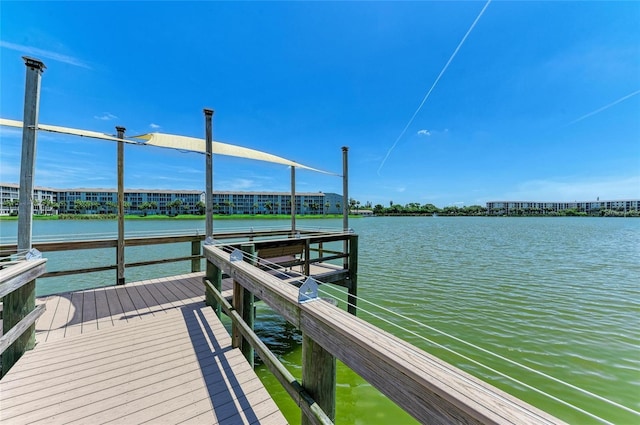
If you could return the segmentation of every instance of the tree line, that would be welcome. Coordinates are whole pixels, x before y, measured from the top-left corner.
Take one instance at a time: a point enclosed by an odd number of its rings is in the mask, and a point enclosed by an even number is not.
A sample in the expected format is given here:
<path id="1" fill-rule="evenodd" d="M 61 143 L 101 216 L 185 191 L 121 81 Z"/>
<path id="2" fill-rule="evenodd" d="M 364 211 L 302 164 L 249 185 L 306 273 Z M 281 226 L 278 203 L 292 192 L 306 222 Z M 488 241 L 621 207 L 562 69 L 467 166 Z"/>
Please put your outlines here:
<path id="1" fill-rule="evenodd" d="M 440 208 L 430 203 L 425 204 L 415 203 L 410 203 L 403 205 L 390 202 L 388 208 L 380 204 L 372 206 L 370 202 L 364 204 L 352 198 L 349 201 L 349 209 L 351 213 L 359 213 L 361 204 L 365 210 L 371 210 L 374 215 L 379 216 L 427 216 L 431 215 L 448 216 L 525 216 L 529 217 L 542 216 L 581 216 L 604 217 L 640 217 L 640 212 L 636 210 L 626 210 L 622 207 L 615 209 L 593 209 L 589 211 L 583 211 L 578 208 L 572 208 L 556 211 L 549 209 L 523 208 L 517 208 L 506 210 L 496 210 L 488 211 L 486 207 L 481 205 L 461 206 L 448 206 Z"/>

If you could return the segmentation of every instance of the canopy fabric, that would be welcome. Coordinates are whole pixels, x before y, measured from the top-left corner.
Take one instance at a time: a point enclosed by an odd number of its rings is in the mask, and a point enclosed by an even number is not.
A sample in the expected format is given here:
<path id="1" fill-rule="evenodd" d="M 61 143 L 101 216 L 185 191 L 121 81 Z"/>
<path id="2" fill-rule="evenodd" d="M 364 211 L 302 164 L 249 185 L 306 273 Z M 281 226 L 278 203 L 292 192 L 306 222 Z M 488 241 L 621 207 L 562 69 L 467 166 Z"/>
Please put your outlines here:
<path id="1" fill-rule="evenodd" d="M 127 143 L 137 144 L 139 142 L 124 139 L 120 139 L 109 134 L 86 130 L 75 129 L 71 128 L 56 126 L 42 124 L 38 124 L 38 130 L 72 135 L 113 141 L 123 141 Z M 12 120 L 0 118 L 0 125 L 14 127 L 23 128 L 23 121 Z"/>
<path id="2" fill-rule="evenodd" d="M 98 139 L 146 145 L 184 150 L 202 153 L 206 153 L 205 140 L 197 138 L 175 135 L 159 133 L 151 133 L 128 137 L 147 141 L 145 143 L 124 139 L 120 139 L 108 134 L 93 131 L 76 129 L 42 124 L 38 124 L 38 130 L 73 135 Z M 274 155 L 252 149 L 220 142 L 213 141 L 212 146 L 213 154 L 238 157 L 280 164 L 313 171 L 331 175 L 339 175 L 317 169 Z M 24 124 L 20 121 L 0 118 L 0 125 L 14 127 L 22 128 Z"/>
<path id="3" fill-rule="evenodd" d="M 309 167 L 299 163 L 274 155 L 260 151 L 235 145 L 213 141 L 212 146 L 213 154 L 238 157 L 280 164 L 332 175 L 336 174 Z M 160 133 L 150 133 L 131 137 L 148 141 L 144 145 L 149 145 L 197 152 L 206 153 L 206 143 L 204 139 L 175 135 Z"/>

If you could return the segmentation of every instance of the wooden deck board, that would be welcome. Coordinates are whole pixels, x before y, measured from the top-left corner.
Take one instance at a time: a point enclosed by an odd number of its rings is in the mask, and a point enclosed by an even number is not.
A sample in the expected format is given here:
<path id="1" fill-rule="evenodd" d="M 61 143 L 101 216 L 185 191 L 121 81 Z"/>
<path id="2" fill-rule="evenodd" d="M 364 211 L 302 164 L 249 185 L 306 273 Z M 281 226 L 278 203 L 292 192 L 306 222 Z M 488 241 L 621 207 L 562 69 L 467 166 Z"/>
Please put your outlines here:
<path id="1" fill-rule="evenodd" d="M 231 340 L 225 328 L 210 308 L 203 305 L 202 273 L 128 284 L 123 287 L 112 287 L 40 298 L 51 310 L 37 326 L 38 347 L 27 353 L 0 382 L 0 423 L 144 423 L 262 423 L 287 423 L 239 350 L 231 348 Z"/>
<path id="2" fill-rule="evenodd" d="M 113 326 L 113 322 L 111 318 L 111 312 L 110 312 L 105 288 L 98 288 L 94 292 L 96 303 L 97 326 L 99 330 L 100 329 L 105 327 L 109 327 Z"/>

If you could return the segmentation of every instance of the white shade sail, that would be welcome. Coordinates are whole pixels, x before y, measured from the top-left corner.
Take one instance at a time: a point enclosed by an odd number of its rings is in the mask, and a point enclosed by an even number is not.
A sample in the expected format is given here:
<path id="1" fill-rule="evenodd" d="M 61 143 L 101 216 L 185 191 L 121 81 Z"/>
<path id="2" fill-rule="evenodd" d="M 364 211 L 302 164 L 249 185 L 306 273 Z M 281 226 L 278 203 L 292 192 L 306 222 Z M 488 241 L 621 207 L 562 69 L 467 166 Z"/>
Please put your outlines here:
<path id="1" fill-rule="evenodd" d="M 322 173 L 335 175 L 335 174 L 310 167 L 275 155 L 252 149 L 226 143 L 213 141 L 212 146 L 213 154 L 237 157 L 286 165 Z M 159 133 L 150 133 L 136 136 L 131 136 L 132 138 L 146 140 L 145 145 L 149 145 L 197 152 L 206 153 L 206 143 L 204 139 L 175 135 Z"/>
<path id="2" fill-rule="evenodd" d="M 41 124 L 38 124 L 38 130 L 72 135 L 113 141 L 123 141 L 127 143 L 137 144 L 138 142 L 118 138 L 108 134 L 93 131 L 76 129 L 64 127 Z M 0 125 L 12 127 L 23 128 L 23 122 L 21 121 L 0 118 Z"/>
<path id="3" fill-rule="evenodd" d="M 175 135 L 159 133 L 151 133 L 129 137 L 137 140 L 133 140 L 121 139 L 105 133 L 43 124 L 38 124 L 38 130 L 39 130 L 112 141 L 122 141 L 133 144 L 139 144 L 197 152 L 202 153 L 206 153 L 205 140 L 197 138 Z M 256 150 L 235 145 L 213 141 L 212 146 L 213 154 L 231 156 L 275 163 L 332 175 L 338 175 L 317 169 L 274 155 Z M 14 127 L 22 128 L 24 124 L 20 121 L 0 118 L 0 125 Z M 143 140 L 147 143 L 142 143 L 139 140 Z"/>

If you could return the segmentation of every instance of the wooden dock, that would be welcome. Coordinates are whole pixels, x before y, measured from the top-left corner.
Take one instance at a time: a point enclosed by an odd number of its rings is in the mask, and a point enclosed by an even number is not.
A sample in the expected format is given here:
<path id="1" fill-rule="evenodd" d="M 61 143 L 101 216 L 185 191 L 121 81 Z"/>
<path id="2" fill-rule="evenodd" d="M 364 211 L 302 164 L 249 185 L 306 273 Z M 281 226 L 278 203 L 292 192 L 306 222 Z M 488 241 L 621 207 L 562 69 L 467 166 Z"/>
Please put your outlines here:
<path id="1" fill-rule="evenodd" d="M 282 424 L 287 422 L 238 348 L 232 348 L 228 333 L 212 310 L 205 306 L 201 272 L 184 275 L 51 296 L 38 300 L 47 304 L 47 309 L 35 326 L 38 344 L 34 350 L 27 352 L 0 382 L 0 423 L 149 423 Z"/>

